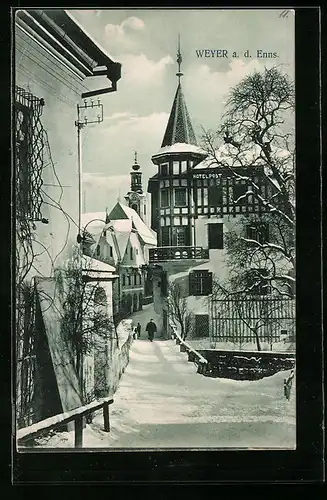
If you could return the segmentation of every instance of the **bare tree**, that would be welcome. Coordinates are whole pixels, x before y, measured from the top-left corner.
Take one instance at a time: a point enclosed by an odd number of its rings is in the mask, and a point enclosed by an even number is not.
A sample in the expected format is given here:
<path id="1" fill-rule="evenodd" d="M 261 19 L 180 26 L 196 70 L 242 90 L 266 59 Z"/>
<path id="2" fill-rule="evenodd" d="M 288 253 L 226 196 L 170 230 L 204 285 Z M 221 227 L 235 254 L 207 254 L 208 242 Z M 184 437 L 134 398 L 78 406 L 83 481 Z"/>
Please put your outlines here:
<path id="1" fill-rule="evenodd" d="M 244 338 L 244 328 L 240 328 L 242 323 L 253 337 L 258 351 L 262 350 L 261 341 L 266 339 L 273 351 L 274 335 L 278 328 L 281 328 L 283 319 L 281 317 L 283 310 L 282 302 L 277 299 L 272 300 L 262 295 L 249 294 L 248 289 L 255 291 L 254 285 L 247 287 L 245 292 L 239 290 L 241 286 L 235 285 L 234 291 L 225 288 L 216 277 L 214 281 L 213 292 L 213 298 L 218 300 L 221 305 L 219 313 L 221 318 L 221 323 L 228 322 L 231 315 L 233 318 L 233 326 L 227 325 L 227 328 L 232 328 L 233 332 L 228 332 L 228 336 L 232 336 L 232 341 L 237 342 L 241 348 L 246 342 Z M 259 279 L 255 287 L 263 286 Z"/>
<path id="2" fill-rule="evenodd" d="M 255 199 L 261 212 L 265 213 L 270 226 L 274 226 L 274 239 L 266 241 L 235 234 L 230 236 L 228 243 L 228 252 L 245 260 L 246 253 L 252 258 L 256 253 L 256 261 L 260 257 L 271 266 L 270 280 L 274 277 L 275 282 L 283 283 L 289 290 L 295 283 L 295 257 L 294 238 L 290 237 L 295 232 L 295 174 L 294 165 L 295 151 L 293 118 L 294 114 L 294 87 L 289 77 L 276 66 L 261 73 L 257 72 L 247 76 L 236 86 L 231 91 L 228 98 L 222 126 L 218 131 L 203 131 L 203 147 L 208 155 L 207 160 L 212 166 L 223 167 L 237 180 L 245 181 L 247 188 L 246 192 L 233 201 L 235 203 L 246 202 L 251 198 Z M 285 263 L 280 271 L 279 267 L 273 264 L 276 260 Z M 267 183 L 271 189 L 262 190 L 262 183 Z M 253 172 L 260 172 L 259 176 Z M 275 239 L 279 231 L 279 238 Z M 284 272 L 288 266 L 288 273 Z"/>
<path id="3" fill-rule="evenodd" d="M 192 324 L 192 315 L 188 308 L 187 303 L 187 298 L 184 294 L 181 285 L 175 282 L 171 282 L 168 287 L 167 303 L 170 317 L 172 321 L 177 323 L 180 327 L 181 331 L 181 338 L 185 340 L 190 329 Z"/>
<path id="4" fill-rule="evenodd" d="M 108 340 L 115 340 L 117 343 L 117 333 L 112 319 L 108 314 L 105 294 L 99 282 L 88 283 L 84 278 L 86 270 L 82 271 L 82 268 L 79 255 L 74 253 L 64 269 L 57 270 L 55 275 L 61 296 L 61 300 L 63 305 L 63 313 L 61 319 L 61 329 L 67 341 L 67 345 L 72 349 L 73 360 L 81 391 L 85 403 L 89 402 L 91 396 L 85 392 L 85 387 L 83 361 L 85 356 L 94 352 L 99 354 L 106 351 L 106 345 Z"/>
<path id="5" fill-rule="evenodd" d="M 239 224 L 241 231 L 231 231 L 225 234 L 225 247 L 227 251 L 230 276 L 231 288 L 235 291 L 235 283 L 239 283 L 238 291 L 246 292 L 260 285 L 265 288 L 267 292 L 276 292 L 280 295 L 294 297 L 294 276 L 295 272 L 294 245 L 294 234 L 283 220 L 268 213 L 264 215 L 253 215 L 241 218 Z M 252 277 L 252 283 L 248 281 L 249 272 Z"/>

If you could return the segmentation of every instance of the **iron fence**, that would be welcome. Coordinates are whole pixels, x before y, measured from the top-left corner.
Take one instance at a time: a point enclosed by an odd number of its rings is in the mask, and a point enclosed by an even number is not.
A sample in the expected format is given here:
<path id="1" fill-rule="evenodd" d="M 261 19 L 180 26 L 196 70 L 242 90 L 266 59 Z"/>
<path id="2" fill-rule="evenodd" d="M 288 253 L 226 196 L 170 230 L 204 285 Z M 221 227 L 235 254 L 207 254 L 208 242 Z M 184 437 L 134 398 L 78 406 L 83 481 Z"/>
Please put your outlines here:
<path id="1" fill-rule="evenodd" d="M 210 336 L 213 341 L 228 341 L 241 343 L 253 342 L 256 333 L 260 339 L 270 342 L 276 342 L 280 341 L 283 334 L 288 338 L 294 338 L 295 332 L 295 303 L 294 299 L 283 297 L 276 297 L 266 296 L 258 298 L 234 298 L 220 299 L 212 298 L 210 306 L 211 311 L 210 318 Z"/>

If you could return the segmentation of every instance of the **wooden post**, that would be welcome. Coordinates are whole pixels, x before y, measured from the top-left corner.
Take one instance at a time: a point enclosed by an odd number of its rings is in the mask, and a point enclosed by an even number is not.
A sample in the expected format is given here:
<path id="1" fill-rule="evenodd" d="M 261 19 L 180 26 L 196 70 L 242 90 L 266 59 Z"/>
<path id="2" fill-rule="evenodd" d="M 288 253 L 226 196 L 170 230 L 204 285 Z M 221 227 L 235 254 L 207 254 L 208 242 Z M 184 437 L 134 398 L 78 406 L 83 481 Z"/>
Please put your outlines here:
<path id="1" fill-rule="evenodd" d="M 103 408 L 104 426 L 104 431 L 106 432 L 110 432 L 110 427 L 109 410 L 109 403 L 104 403 Z"/>
<path id="2" fill-rule="evenodd" d="M 74 422 L 75 430 L 75 448 L 82 448 L 83 446 L 83 416 L 77 416 Z"/>

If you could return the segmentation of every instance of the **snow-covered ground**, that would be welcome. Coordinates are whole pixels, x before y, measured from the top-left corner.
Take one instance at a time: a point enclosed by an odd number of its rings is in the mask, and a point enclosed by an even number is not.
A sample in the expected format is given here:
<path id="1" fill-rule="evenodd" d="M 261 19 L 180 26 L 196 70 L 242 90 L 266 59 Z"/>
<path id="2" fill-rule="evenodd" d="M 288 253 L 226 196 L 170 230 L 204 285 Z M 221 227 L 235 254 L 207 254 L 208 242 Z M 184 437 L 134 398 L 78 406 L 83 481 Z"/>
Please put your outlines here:
<path id="1" fill-rule="evenodd" d="M 187 354 L 181 353 L 173 340 L 157 340 L 150 342 L 144 339 L 133 341 L 130 356 L 130 361 L 121 380 L 110 409 L 111 433 L 103 432 L 103 420 L 101 411 L 95 415 L 92 424 L 86 426 L 83 439 L 85 448 L 107 448 L 111 450 L 138 448 L 255 448 L 269 448 L 294 449 L 296 444 L 295 407 L 295 380 L 292 388 L 290 401 L 285 399 L 283 389 L 283 381 L 291 372 L 281 372 L 258 381 L 239 381 L 205 377 L 196 373 L 196 366 L 187 360 Z M 54 434 L 39 441 L 39 447 L 74 447 L 74 432 Z"/>

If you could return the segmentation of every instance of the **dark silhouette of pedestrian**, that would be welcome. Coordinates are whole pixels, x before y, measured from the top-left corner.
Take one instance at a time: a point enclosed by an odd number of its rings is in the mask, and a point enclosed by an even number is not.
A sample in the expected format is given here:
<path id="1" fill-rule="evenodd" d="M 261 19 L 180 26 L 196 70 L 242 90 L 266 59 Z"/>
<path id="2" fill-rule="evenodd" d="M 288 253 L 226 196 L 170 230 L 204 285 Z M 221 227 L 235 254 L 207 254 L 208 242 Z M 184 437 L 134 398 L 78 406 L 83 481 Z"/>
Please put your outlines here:
<path id="1" fill-rule="evenodd" d="M 140 337 L 141 333 L 141 324 L 138 322 L 136 327 L 137 337 L 138 338 Z"/>
<path id="2" fill-rule="evenodd" d="M 154 323 L 153 319 L 151 319 L 146 326 L 146 330 L 148 333 L 148 337 L 151 342 L 153 341 L 154 337 L 154 335 L 157 330 L 156 324 Z"/>

